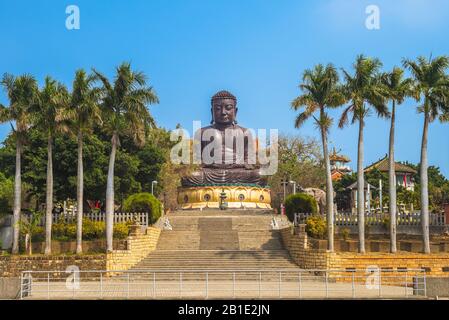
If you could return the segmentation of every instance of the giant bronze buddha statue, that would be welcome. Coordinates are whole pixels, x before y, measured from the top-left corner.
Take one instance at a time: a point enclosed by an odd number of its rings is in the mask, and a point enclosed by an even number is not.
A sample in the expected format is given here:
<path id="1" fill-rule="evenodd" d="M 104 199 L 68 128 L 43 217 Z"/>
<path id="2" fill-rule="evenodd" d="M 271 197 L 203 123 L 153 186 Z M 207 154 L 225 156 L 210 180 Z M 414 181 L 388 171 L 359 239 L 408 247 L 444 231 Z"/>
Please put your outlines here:
<path id="1" fill-rule="evenodd" d="M 199 141 L 198 154 L 201 158 L 200 169 L 187 176 L 182 177 L 178 197 L 178 201 L 184 209 L 205 208 L 218 208 L 220 192 L 226 192 L 228 206 L 232 208 L 270 208 L 270 194 L 266 176 L 261 175 L 260 167 L 256 163 L 257 146 L 251 131 L 238 125 L 236 119 L 238 109 L 236 97 L 227 91 L 220 91 L 211 98 L 211 112 L 212 118 L 211 125 L 200 129 L 195 134 L 195 141 Z"/>

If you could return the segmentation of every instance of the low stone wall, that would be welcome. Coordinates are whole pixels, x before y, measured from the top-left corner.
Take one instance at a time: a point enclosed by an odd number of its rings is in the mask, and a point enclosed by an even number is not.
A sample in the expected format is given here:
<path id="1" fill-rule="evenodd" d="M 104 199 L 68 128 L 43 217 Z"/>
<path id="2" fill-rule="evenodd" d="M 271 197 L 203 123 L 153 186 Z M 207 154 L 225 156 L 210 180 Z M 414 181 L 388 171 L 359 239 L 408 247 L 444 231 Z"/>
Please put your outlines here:
<path id="1" fill-rule="evenodd" d="M 150 227 L 145 230 L 138 228 L 134 229 L 130 235 L 126 240 L 126 250 L 115 250 L 111 253 L 106 254 L 60 255 L 52 255 L 48 256 L 40 255 L 34 255 L 30 256 L 22 255 L 17 255 L 0 256 L 0 277 L 20 277 L 21 271 L 55 271 L 64 273 L 69 266 L 77 266 L 81 271 L 94 270 L 127 270 L 136 264 L 156 248 L 161 229 Z"/>
<path id="2" fill-rule="evenodd" d="M 47 256 L 40 255 L 26 256 L 0 256 L 0 277 L 20 277 L 21 271 L 58 271 L 65 272 L 68 266 L 78 266 L 82 272 L 82 270 L 104 270 L 106 267 L 106 254 L 101 254 L 97 255 L 73 255 L 57 256 L 53 255 Z"/>
<path id="3" fill-rule="evenodd" d="M 20 295 L 20 288 L 21 284 L 19 278 L 1 278 L 0 276 L 0 299 L 15 299 L 19 297 Z"/>
<path id="4" fill-rule="evenodd" d="M 309 269 L 324 269 L 328 268 L 329 260 L 328 262 L 329 257 L 325 249 L 315 249 L 310 247 L 307 235 L 305 231 L 305 227 L 301 225 L 299 227 L 293 228 L 288 227 L 288 228 L 281 229 L 282 240 L 286 248 L 289 252 L 294 261 L 302 268 Z"/>
<path id="5" fill-rule="evenodd" d="M 127 239 L 127 250 L 116 250 L 113 252 L 107 254 L 107 270 L 111 270 L 124 271 L 129 269 L 148 255 L 151 251 L 155 250 L 158 242 L 161 229 L 153 227 L 149 227 L 143 232 L 139 229 L 135 230 L 135 233 L 131 234 Z"/>
<path id="6" fill-rule="evenodd" d="M 433 278 L 430 278 L 426 280 L 426 292 L 427 296 L 432 297 L 449 297 L 449 278 L 445 277 L 441 278 L 437 277 Z"/>
<path id="7" fill-rule="evenodd" d="M 60 241 L 52 240 L 52 254 L 68 254 L 76 252 L 76 241 Z M 100 239 L 98 240 L 87 240 L 83 241 L 83 253 L 104 253 L 106 246 L 106 239 Z M 39 254 L 39 253 L 43 254 L 45 247 L 45 242 L 37 242 L 32 244 L 33 253 Z M 113 246 L 114 250 L 121 250 L 126 249 L 126 239 L 121 240 L 113 240 Z"/>
<path id="8" fill-rule="evenodd" d="M 395 254 L 387 253 L 370 253 L 366 254 L 350 253 L 328 253 L 330 257 L 328 267 L 331 269 L 344 269 L 342 270 L 359 269 L 365 270 L 369 267 L 376 266 L 382 270 L 403 272 L 407 270 L 420 269 L 424 269 L 426 272 L 426 276 L 435 277 L 449 277 L 449 253 L 442 254 L 438 253 L 425 254 L 421 253 L 406 253 L 400 252 Z"/>
<path id="9" fill-rule="evenodd" d="M 302 268 L 313 269 L 332 269 L 346 271 L 351 271 L 355 269 L 365 270 L 369 267 L 377 267 L 385 271 L 404 272 L 405 270 L 418 269 L 424 269 L 426 272 L 426 276 L 435 277 L 449 277 L 449 253 L 435 253 L 427 254 L 419 253 L 399 252 L 395 254 L 378 252 L 369 252 L 363 254 L 348 252 L 329 252 L 322 247 L 325 242 L 308 239 L 304 225 L 301 225 L 295 229 L 287 228 L 281 230 L 283 241 L 285 246 L 296 263 Z"/>

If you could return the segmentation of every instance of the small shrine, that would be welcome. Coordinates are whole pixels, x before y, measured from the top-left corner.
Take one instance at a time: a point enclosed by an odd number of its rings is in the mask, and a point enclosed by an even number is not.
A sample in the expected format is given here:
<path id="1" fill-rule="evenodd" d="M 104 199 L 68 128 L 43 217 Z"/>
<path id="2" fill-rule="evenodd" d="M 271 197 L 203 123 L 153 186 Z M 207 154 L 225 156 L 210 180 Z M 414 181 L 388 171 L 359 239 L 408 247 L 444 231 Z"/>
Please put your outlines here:
<path id="1" fill-rule="evenodd" d="M 334 147 L 332 152 L 329 157 L 331 168 L 331 176 L 333 181 L 337 181 L 340 180 L 343 175 L 347 174 L 352 172 L 352 169 L 346 164 L 350 162 L 350 159 L 346 156 L 339 154 L 340 151 L 336 151 L 335 147 Z"/>

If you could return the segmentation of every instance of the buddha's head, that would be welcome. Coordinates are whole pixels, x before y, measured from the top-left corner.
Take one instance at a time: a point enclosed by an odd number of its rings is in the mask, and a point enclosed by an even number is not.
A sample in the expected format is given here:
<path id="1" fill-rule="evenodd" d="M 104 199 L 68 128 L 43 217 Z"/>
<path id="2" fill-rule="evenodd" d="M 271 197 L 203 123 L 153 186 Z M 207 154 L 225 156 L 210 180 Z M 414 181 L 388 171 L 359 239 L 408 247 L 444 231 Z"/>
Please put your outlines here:
<path id="1" fill-rule="evenodd" d="M 228 125 L 236 123 L 236 117 L 238 109 L 236 106 L 237 102 L 236 97 L 227 91 L 218 91 L 211 99 L 211 103 L 212 123 L 216 123 L 222 125 Z"/>

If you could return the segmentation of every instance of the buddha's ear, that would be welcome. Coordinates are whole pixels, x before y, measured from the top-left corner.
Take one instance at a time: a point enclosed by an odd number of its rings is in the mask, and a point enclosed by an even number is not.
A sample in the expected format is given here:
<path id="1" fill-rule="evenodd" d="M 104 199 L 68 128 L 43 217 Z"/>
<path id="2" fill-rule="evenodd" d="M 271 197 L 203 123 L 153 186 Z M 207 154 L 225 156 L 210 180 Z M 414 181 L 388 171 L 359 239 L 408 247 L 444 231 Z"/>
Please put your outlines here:
<path id="1" fill-rule="evenodd" d="M 210 123 L 213 124 L 215 123 L 214 118 L 213 107 L 211 107 L 211 118 L 212 118 Z"/>
<path id="2" fill-rule="evenodd" d="M 233 125 L 237 124 L 237 119 L 236 121 L 238 109 L 236 105 L 235 107 L 235 112 L 233 124 L 235 124 Z"/>

